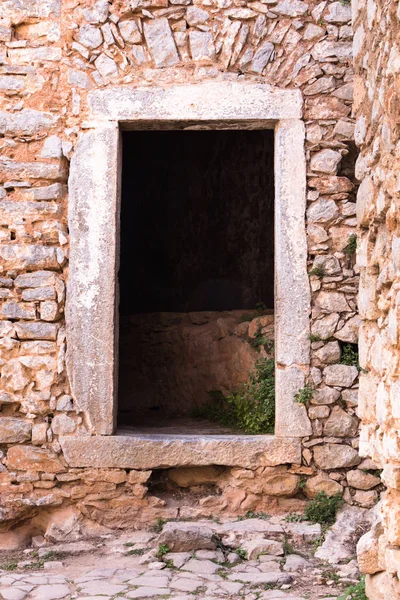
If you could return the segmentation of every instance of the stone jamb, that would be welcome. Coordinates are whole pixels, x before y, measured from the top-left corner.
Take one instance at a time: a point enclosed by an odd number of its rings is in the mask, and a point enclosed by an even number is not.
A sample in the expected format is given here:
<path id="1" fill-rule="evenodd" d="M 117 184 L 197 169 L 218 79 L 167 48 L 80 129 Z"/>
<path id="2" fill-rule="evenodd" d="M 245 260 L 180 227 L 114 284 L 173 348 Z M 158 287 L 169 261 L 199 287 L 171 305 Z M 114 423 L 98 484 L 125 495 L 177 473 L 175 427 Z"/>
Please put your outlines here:
<path id="1" fill-rule="evenodd" d="M 115 432 L 117 399 L 118 295 L 116 274 L 118 270 L 119 242 L 120 128 L 133 130 L 148 127 L 182 128 L 189 122 L 202 126 L 246 129 L 253 127 L 275 130 L 275 185 L 276 223 L 275 227 L 276 369 L 277 403 L 275 436 L 297 438 L 311 434 L 311 425 L 304 406 L 295 403 L 294 395 L 304 384 L 310 361 L 309 325 L 310 293 L 307 271 L 307 249 L 305 224 L 306 190 L 305 136 L 302 115 L 302 99 L 300 91 L 275 89 L 268 85 L 215 82 L 202 84 L 161 88 L 132 89 L 126 87 L 97 90 L 90 93 L 88 99 L 92 121 L 85 123 L 88 131 L 82 134 L 72 158 L 69 181 L 69 224 L 71 239 L 69 275 L 66 312 L 67 334 L 67 365 L 72 393 L 79 408 L 85 412 L 90 430 L 94 434 L 111 436 Z"/>

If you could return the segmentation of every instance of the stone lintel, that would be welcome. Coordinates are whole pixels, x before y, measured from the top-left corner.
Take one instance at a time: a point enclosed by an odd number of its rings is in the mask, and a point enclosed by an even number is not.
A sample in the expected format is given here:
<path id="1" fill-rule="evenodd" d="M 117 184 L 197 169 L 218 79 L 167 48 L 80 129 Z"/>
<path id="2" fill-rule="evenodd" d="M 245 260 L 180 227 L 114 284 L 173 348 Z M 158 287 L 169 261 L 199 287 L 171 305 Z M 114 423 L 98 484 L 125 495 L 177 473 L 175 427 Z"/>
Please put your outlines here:
<path id="1" fill-rule="evenodd" d="M 142 121 L 222 121 L 230 120 L 273 121 L 280 119 L 300 119 L 302 115 L 302 96 L 300 90 L 282 90 L 266 84 L 256 84 L 218 81 L 188 85 L 179 85 L 166 88 L 152 88 L 134 89 L 130 87 L 118 87 L 93 91 L 88 94 L 88 102 L 93 116 L 98 116 L 103 119 L 123 122 L 126 127 L 130 123 Z"/>
<path id="2" fill-rule="evenodd" d="M 260 436 L 229 435 L 225 436 L 186 436 L 164 435 L 136 435 L 126 435 L 82 437 L 68 436 L 60 437 L 60 442 L 65 459 L 70 467 L 150 469 L 184 466 L 196 466 L 213 465 L 232 466 L 253 469 L 260 466 L 275 466 L 286 463 L 301 463 L 301 444 L 299 439 L 279 438 L 270 435 Z"/>

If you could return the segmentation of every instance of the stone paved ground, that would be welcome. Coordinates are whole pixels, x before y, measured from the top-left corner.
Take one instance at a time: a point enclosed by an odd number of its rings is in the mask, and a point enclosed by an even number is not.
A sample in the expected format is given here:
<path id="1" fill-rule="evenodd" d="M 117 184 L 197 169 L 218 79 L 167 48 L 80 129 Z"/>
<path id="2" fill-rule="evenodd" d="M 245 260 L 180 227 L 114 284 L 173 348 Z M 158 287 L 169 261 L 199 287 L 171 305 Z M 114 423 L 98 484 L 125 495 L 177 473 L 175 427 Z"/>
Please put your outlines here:
<path id="1" fill-rule="evenodd" d="M 336 567 L 315 558 L 313 553 L 320 534 L 320 526 L 303 523 L 289 523 L 277 517 L 268 520 L 256 518 L 218 524 L 208 521 L 167 523 L 161 532 L 136 531 L 129 534 L 104 536 L 95 540 L 42 545 L 44 540 L 34 539 L 39 548 L 25 550 L 21 553 L 3 552 L 0 558 L 0 595 L 3 600 L 54 600 L 58 599 L 113 600 L 153 599 L 194 600 L 326 600 L 338 597 L 349 584 L 357 580 L 359 576 L 356 562 L 351 559 Z"/>

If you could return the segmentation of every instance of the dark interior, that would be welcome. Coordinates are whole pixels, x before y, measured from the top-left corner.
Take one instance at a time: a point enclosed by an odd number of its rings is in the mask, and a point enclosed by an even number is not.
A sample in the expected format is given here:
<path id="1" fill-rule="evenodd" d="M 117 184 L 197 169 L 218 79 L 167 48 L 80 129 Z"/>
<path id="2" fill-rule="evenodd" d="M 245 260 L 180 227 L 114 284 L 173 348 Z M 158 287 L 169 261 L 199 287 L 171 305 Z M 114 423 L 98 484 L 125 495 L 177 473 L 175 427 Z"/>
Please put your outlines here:
<path id="1" fill-rule="evenodd" d="M 138 372 L 144 368 L 138 355 L 147 354 L 140 351 L 135 333 L 135 319 L 137 315 L 254 309 L 259 303 L 273 310 L 274 298 L 274 136 L 272 130 L 199 130 L 125 131 L 123 135 L 120 271 L 119 423 L 135 422 L 136 416 L 150 407 L 159 408 L 159 398 L 144 402 L 137 381 Z M 161 368 L 153 351 L 152 379 L 158 379 Z"/>

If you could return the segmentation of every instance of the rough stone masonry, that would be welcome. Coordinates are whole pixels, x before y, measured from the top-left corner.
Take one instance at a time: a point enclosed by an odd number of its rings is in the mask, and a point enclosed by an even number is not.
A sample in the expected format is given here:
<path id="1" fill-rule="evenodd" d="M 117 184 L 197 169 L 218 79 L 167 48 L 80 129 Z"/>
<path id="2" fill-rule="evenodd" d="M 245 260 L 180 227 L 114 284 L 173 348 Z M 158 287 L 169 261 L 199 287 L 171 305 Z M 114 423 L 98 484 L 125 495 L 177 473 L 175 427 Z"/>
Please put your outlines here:
<path id="1" fill-rule="evenodd" d="M 71 531 L 78 531 L 84 522 L 111 527 L 131 527 L 163 517 L 216 515 L 267 509 L 286 510 L 300 507 L 318 491 L 342 494 L 348 503 L 370 508 L 378 500 L 376 463 L 358 456 L 357 367 L 340 363 L 344 343 L 357 344 L 359 320 L 356 301 L 359 270 L 348 244 L 356 228 L 352 103 L 353 87 L 351 10 L 347 2 L 301 0 L 28 0 L 4 0 L 0 5 L 0 126 L 2 155 L 0 161 L 0 299 L 1 370 L 0 387 L 0 522 L 3 530 L 28 523 L 30 527 L 45 533 L 49 517 L 70 507 Z M 65 331 L 64 308 L 68 284 L 68 256 L 70 247 L 79 241 L 68 236 L 68 169 L 77 142 L 90 127 L 87 94 L 99 88 L 147 88 L 210 81 L 257 82 L 301 91 L 304 102 L 303 118 L 306 126 L 308 266 L 312 291 L 309 382 L 315 391 L 307 406 L 309 435 L 302 439 L 302 456 L 281 455 L 279 461 L 251 468 L 236 468 L 236 464 L 168 473 L 181 490 L 210 485 L 203 497 L 179 509 L 147 490 L 152 471 L 120 468 L 70 468 L 62 454 L 58 436 L 81 436 L 83 444 L 90 445 L 92 438 L 79 397 L 72 397 L 65 365 L 68 342 Z M 391 266 L 379 280 L 373 263 L 362 286 L 361 308 L 370 320 L 379 317 L 374 286 L 386 286 Z M 383 360 L 390 329 L 373 349 L 374 361 Z M 380 234 L 373 257 L 381 261 L 389 232 Z M 375 187 L 369 176 L 362 185 L 372 199 Z M 395 327 L 395 297 L 388 321 Z M 379 196 L 382 214 L 387 208 L 385 197 Z M 369 202 L 365 202 L 365 223 L 369 222 Z M 382 143 L 387 144 L 388 127 L 382 133 Z M 357 134 L 360 140 L 364 126 L 360 120 Z M 395 70 L 397 57 L 390 58 Z"/>

